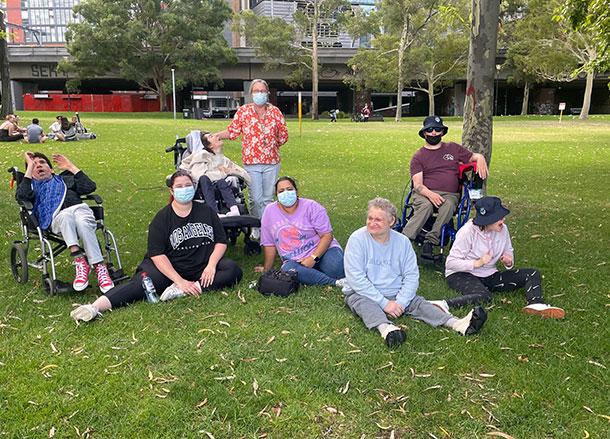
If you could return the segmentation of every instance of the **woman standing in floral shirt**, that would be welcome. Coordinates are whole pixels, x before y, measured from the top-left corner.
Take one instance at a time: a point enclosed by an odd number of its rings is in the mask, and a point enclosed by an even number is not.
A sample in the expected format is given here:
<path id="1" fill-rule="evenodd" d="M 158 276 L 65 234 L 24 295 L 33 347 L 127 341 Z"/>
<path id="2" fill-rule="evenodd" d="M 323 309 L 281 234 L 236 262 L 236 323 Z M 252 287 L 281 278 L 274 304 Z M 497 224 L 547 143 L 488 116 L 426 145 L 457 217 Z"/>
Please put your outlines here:
<path id="1" fill-rule="evenodd" d="M 227 129 L 217 134 L 222 139 L 229 139 L 234 140 L 242 134 L 242 161 L 245 169 L 252 178 L 252 183 L 249 188 L 250 202 L 252 215 L 261 218 L 266 206 L 273 202 L 274 192 L 274 184 L 278 177 L 280 168 L 280 156 L 279 149 L 288 139 L 288 132 L 284 118 L 280 110 L 268 101 L 269 90 L 266 81 L 257 78 L 251 82 L 249 93 L 254 103 L 241 106 L 236 113 L 233 120 Z"/>

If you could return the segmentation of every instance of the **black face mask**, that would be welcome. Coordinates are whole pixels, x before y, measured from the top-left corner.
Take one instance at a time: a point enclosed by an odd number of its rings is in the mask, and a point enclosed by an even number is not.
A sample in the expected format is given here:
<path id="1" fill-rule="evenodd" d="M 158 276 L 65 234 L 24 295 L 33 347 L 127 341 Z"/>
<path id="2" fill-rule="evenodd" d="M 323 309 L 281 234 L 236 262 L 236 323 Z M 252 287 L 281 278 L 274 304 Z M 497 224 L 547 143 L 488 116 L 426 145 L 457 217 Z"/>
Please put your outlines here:
<path id="1" fill-rule="evenodd" d="M 434 136 L 430 135 L 426 135 L 426 142 L 431 145 L 436 145 L 441 142 L 442 135 L 438 135 Z"/>

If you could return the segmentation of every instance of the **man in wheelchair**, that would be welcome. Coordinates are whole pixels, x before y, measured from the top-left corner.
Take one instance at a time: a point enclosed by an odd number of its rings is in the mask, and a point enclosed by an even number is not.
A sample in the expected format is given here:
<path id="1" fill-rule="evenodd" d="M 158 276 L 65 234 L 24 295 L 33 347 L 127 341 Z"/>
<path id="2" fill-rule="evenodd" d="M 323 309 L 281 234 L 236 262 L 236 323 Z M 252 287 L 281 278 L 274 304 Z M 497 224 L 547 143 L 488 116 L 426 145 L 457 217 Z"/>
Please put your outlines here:
<path id="1" fill-rule="evenodd" d="M 25 159 L 27 168 L 23 179 L 17 188 L 15 197 L 19 201 L 30 201 L 33 205 L 33 212 L 43 230 L 50 229 L 54 234 L 62 236 L 71 252 L 76 270 L 76 275 L 73 284 L 74 290 L 81 291 L 87 288 L 91 264 L 95 267 L 100 290 L 103 294 L 115 286 L 104 263 L 100 247 L 95 233 L 97 225 L 93 212 L 88 205 L 81 200 L 80 196 L 92 193 L 96 188 L 96 184 L 82 171 L 63 155 L 55 153 L 52 157 L 58 169 L 63 171 L 60 176 L 55 174 L 50 160 L 42 153 L 25 152 Z M 79 245 L 79 237 L 83 244 L 84 252 Z"/>
<path id="2" fill-rule="evenodd" d="M 459 163 L 465 163 L 476 162 L 476 172 L 483 179 L 487 178 L 488 172 L 487 164 L 483 155 L 472 152 L 454 142 L 441 142 L 441 138 L 447 133 L 448 127 L 443 124 L 442 118 L 435 116 L 425 117 L 422 128 L 419 132 L 419 136 L 425 139 L 426 143 L 413 156 L 410 163 L 410 171 L 414 190 L 413 197 L 413 216 L 409 219 L 403 232 L 413 242 L 436 207 L 438 214 L 430 231 L 426 233 L 421 252 L 422 258 L 433 259 L 433 245 L 440 245 L 440 236 L 442 228 L 452 217 L 459 202 L 458 184 Z"/>

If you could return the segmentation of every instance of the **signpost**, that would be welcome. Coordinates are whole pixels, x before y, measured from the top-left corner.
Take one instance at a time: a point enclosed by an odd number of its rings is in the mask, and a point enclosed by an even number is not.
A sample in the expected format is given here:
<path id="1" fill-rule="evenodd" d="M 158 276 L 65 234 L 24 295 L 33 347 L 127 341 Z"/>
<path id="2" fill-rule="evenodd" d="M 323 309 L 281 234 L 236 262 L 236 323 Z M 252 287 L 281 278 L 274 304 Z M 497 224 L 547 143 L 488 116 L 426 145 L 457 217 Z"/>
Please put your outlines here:
<path id="1" fill-rule="evenodd" d="M 559 121 L 560 123 L 562 119 L 563 110 L 564 111 L 566 107 L 566 103 L 559 103 L 560 116 Z"/>

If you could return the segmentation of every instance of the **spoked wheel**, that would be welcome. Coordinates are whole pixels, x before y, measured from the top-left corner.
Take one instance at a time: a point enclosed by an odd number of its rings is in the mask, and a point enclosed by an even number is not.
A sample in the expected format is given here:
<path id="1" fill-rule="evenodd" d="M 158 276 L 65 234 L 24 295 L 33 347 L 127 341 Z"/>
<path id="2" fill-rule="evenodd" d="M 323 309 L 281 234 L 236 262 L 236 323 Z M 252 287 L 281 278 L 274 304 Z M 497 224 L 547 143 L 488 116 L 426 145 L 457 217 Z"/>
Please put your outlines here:
<path id="1" fill-rule="evenodd" d="M 54 295 L 55 293 L 55 282 L 49 277 L 45 277 L 47 278 L 43 278 L 43 285 L 44 293 L 47 295 Z"/>
<path id="2" fill-rule="evenodd" d="M 28 279 L 28 265 L 25 250 L 20 243 L 14 243 L 11 248 L 10 256 L 11 270 L 13 276 L 16 281 L 20 283 L 27 283 Z"/>

